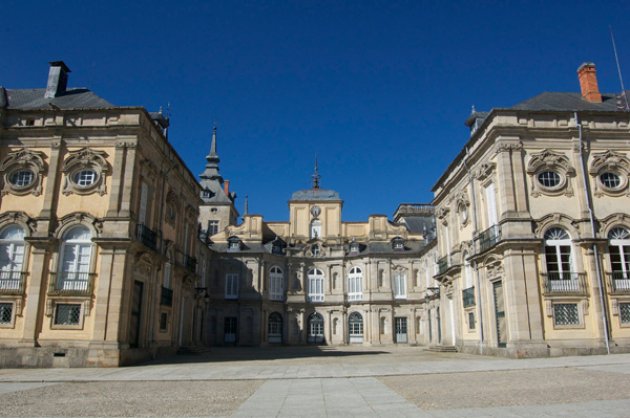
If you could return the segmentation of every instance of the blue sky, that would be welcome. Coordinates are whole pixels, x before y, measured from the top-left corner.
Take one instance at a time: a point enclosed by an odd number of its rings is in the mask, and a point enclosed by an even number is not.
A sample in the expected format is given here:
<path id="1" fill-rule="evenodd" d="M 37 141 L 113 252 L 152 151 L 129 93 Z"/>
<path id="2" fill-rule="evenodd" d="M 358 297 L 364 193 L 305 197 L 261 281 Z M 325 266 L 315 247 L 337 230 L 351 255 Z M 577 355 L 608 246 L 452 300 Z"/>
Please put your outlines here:
<path id="1" fill-rule="evenodd" d="M 464 122 L 474 104 L 478 110 L 510 106 L 544 91 L 579 91 L 575 69 L 584 61 L 596 62 L 601 91 L 611 92 L 620 90 L 607 26 L 613 25 L 626 81 L 630 86 L 630 26 L 626 25 L 630 2 L 524 1 L 430 2 L 426 1 L 101 1 L 2 1 L 0 85 L 10 88 L 45 87 L 48 61 L 64 60 L 71 69 L 70 86 L 89 88 L 116 105 L 143 106 L 152 111 L 171 103 L 170 139 L 193 173 L 202 173 L 213 123 L 218 125 L 222 175 L 232 181 L 232 189 L 238 193 L 237 206 L 242 212 L 244 195 L 249 195 L 249 212 L 263 214 L 268 221 L 288 219 L 287 201 L 294 190 L 310 187 L 314 155 L 318 154 L 322 187 L 338 190 L 344 200 L 344 220 L 357 221 L 375 213 L 392 214 L 399 202 L 426 202 L 432 200 L 431 188 L 469 136 Z"/>

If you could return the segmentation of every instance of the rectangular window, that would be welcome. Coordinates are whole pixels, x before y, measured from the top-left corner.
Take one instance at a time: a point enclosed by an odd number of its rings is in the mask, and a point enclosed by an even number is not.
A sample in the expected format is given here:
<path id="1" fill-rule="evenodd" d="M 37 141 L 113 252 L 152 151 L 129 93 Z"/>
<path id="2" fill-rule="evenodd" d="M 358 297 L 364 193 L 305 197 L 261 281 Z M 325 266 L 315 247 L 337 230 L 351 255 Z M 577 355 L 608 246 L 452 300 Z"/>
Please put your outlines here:
<path id="1" fill-rule="evenodd" d="M 362 275 L 357 275 L 351 274 L 348 280 L 348 300 L 353 301 L 357 301 L 362 300 Z"/>
<path id="2" fill-rule="evenodd" d="M 238 299 L 239 285 L 239 277 L 238 273 L 227 273 L 225 283 L 225 299 Z"/>
<path id="3" fill-rule="evenodd" d="M 487 220 L 487 226 L 488 228 L 496 224 L 497 222 L 496 200 L 495 193 L 495 188 L 494 183 L 489 183 L 485 188 L 485 197 Z"/>
<path id="4" fill-rule="evenodd" d="M 13 305 L 12 303 L 0 303 L 0 325 L 11 325 L 12 321 Z"/>
<path id="5" fill-rule="evenodd" d="M 148 221 L 148 207 L 149 195 L 150 191 L 149 186 L 146 182 L 142 181 L 140 189 L 140 197 L 138 219 L 138 223 L 141 224 L 146 225 Z"/>
<path id="6" fill-rule="evenodd" d="M 630 303 L 620 303 L 619 306 L 619 314 L 621 323 L 625 325 L 630 325 Z"/>
<path id="7" fill-rule="evenodd" d="M 81 305 L 79 304 L 57 304 L 55 310 L 54 325 L 80 325 Z"/>
<path id="8" fill-rule="evenodd" d="M 316 276 L 314 277 L 310 277 L 308 283 L 309 283 L 308 296 L 310 302 L 324 302 L 324 283 L 323 276 Z"/>
<path id="9" fill-rule="evenodd" d="M 581 321 L 580 322 L 579 312 L 577 304 L 553 304 L 554 324 L 558 326 L 575 326 L 580 325 Z"/>
<path id="10" fill-rule="evenodd" d="M 475 315 L 473 312 L 469 312 L 468 315 L 468 326 L 469 330 L 473 330 L 476 328 Z"/>
<path id="11" fill-rule="evenodd" d="M 208 236 L 211 236 L 217 234 L 219 231 L 219 221 L 215 220 L 212 220 L 208 221 L 208 228 L 207 232 Z"/>
<path id="12" fill-rule="evenodd" d="M 404 299 L 407 297 L 406 290 L 406 274 L 402 272 L 394 272 L 394 297 L 398 299 Z"/>
<path id="13" fill-rule="evenodd" d="M 171 268 L 172 268 L 170 263 L 166 263 L 164 266 L 163 281 L 163 287 L 169 289 L 171 289 Z"/>
<path id="14" fill-rule="evenodd" d="M 160 331 L 165 332 L 168 330 L 168 313 L 164 312 L 163 311 L 160 315 Z"/>

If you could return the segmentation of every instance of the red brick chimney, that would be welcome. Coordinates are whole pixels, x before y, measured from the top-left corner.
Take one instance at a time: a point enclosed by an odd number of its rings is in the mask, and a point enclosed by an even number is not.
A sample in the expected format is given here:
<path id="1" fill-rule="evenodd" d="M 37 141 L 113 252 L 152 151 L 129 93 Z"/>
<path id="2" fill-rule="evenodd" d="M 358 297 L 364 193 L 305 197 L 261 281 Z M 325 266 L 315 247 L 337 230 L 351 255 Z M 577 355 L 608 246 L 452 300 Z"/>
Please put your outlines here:
<path id="1" fill-rule="evenodd" d="M 224 183 L 224 191 L 227 196 L 229 196 L 229 192 L 230 180 L 225 180 Z"/>
<path id="2" fill-rule="evenodd" d="M 594 63 L 583 63 L 577 70 L 582 96 L 586 101 L 593 103 L 602 103 L 602 97 L 598 87 L 596 72 L 596 68 Z"/>

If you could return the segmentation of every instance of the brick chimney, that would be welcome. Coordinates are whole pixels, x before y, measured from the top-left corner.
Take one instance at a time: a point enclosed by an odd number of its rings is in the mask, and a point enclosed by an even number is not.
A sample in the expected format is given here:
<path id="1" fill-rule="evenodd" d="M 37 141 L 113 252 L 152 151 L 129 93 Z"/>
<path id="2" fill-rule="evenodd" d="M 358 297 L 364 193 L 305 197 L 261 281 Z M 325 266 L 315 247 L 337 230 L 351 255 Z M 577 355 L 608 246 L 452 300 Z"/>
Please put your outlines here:
<path id="1" fill-rule="evenodd" d="M 586 101 L 593 103 L 602 103 L 602 97 L 598 87 L 596 72 L 596 68 L 594 63 L 583 63 L 577 70 L 582 96 Z"/>
<path id="2" fill-rule="evenodd" d="M 71 70 L 67 67 L 63 61 L 54 61 L 49 63 L 50 65 L 47 86 L 44 98 L 52 98 L 57 97 L 65 93 L 67 87 L 68 75 Z"/>
<path id="3" fill-rule="evenodd" d="M 224 190 L 225 194 L 229 197 L 229 194 L 230 180 L 225 180 L 224 183 Z"/>

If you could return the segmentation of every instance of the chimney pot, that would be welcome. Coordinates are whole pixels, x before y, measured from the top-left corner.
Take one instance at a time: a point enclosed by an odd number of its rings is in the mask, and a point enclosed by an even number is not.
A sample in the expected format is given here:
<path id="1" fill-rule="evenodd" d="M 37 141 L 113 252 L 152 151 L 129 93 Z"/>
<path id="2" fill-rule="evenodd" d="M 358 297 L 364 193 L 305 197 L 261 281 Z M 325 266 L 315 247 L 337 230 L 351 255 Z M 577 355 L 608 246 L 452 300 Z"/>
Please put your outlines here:
<path id="1" fill-rule="evenodd" d="M 229 192 L 230 180 L 225 180 L 224 183 L 224 190 L 225 194 L 229 197 Z"/>
<path id="2" fill-rule="evenodd" d="M 583 63 L 577 70 L 582 97 L 587 101 L 593 103 L 602 103 L 602 97 L 598 87 L 595 63 L 588 63 Z"/>
<path id="3" fill-rule="evenodd" d="M 49 71 L 47 86 L 44 98 L 52 98 L 57 97 L 66 92 L 68 77 L 68 73 L 72 71 L 70 70 L 63 61 L 54 61 L 49 63 L 50 66 Z"/>

